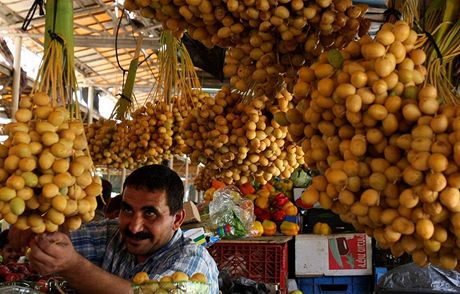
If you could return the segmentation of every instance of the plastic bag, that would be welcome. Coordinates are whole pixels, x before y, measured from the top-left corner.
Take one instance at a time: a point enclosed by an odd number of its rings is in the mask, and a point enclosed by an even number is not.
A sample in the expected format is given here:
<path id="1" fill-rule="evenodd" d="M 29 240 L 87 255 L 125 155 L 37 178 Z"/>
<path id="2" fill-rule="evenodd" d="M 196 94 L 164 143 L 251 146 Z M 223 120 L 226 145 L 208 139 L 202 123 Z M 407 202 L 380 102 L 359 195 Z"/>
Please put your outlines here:
<path id="1" fill-rule="evenodd" d="M 302 188 L 306 187 L 310 184 L 312 179 L 309 173 L 301 167 L 297 167 L 291 175 L 290 179 L 293 181 L 294 187 L 298 187 Z"/>
<path id="2" fill-rule="evenodd" d="M 423 268 L 414 263 L 410 263 L 398 267 L 388 272 L 381 277 L 375 289 L 375 293 L 379 294 L 390 293 L 444 293 L 449 292 L 456 293 L 460 293 L 460 274 L 455 271 L 441 269 L 432 265 L 429 265 Z"/>
<path id="3" fill-rule="evenodd" d="M 255 219 L 253 202 L 248 199 L 243 198 L 237 187 L 233 186 L 228 186 L 214 192 L 213 199 L 209 205 L 209 213 L 211 221 L 215 228 L 216 233 L 223 238 L 239 238 L 247 236 Z"/>
<path id="4" fill-rule="evenodd" d="M 149 281 L 141 285 L 133 285 L 134 294 L 148 294 L 161 293 L 156 291 L 160 289 L 168 293 L 180 294 L 184 293 L 189 294 L 196 294 L 209 293 L 209 285 L 206 283 L 194 282 L 190 281 L 184 282 L 165 282 Z"/>
<path id="5" fill-rule="evenodd" d="M 250 293 L 259 294 L 266 294 L 270 293 L 265 284 L 254 281 L 243 277 L 239 277 L 234 280 L 231 275 L 226 269 L 219 272 L 219 288 L 223 294 L 252 294 Z"/>

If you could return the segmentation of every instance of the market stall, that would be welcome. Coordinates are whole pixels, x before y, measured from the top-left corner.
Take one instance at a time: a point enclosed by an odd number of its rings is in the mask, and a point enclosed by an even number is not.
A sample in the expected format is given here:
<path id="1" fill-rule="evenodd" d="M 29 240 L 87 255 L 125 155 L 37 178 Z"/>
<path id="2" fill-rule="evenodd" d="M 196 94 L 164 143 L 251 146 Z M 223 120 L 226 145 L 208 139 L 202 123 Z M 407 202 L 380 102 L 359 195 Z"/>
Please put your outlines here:
<path id="1" fill-rule="evenodd" d="M 217 264 L 222 280 L 221 293 L 231 293 L 236 285 L 262 293 L 287 293 L 292 290 L 307 293 L 371 293 L 378 284 L 381 290 L 394 284 L 391 273 L 381 279 L 383 273 L 412 260 L 414 269 L 439 267 L 446 271 L 443 278 L 460 269 L 460 187 L 459 102 L 460 6 L 457 1 L 360 1 L 342 0 L 242 1 L 176 0 L 172 1 L 124 0 L 123 14 L 157 22 L 163 27 L 155 54 L 157 70 L 150 93 L 139 104 L 135 94 L 137 74 L 142 63 L 143 33 L 136 34 L 136 44 L 119 98 L 109 118 L 83 125 L 75 87 L 72 5 L 56 6 L 62 1 L 47 1 L 45 48 L 42 65 L 30 95 L 18 98 L 14 121 L 5 127 L 6 141 L 0 145 L 0 213 L 3 220 L 20 230 L 29 230 L 38 235 L 65 229 L 78 230 L 83 222 L 92 222 L 102 186 L 95 170 L 115 170 L 122 178 L 139 167 L 158 164 L 175 168 L 174 161 L 179 157 L 186 163 L 184 182 L 187 196 L 191 186 L 204 196 L 185 203 L 186 216 L 181 230 L 199 246 L 205 246 Z M 206 293 L 211 287 L 201 273 L 187 275 L 178 271 L 153 280 L 146 272 L 139 272 L 130 282 L 137 293 Z M 205 93 L 196 71 L 197 54 L 191 56 L 186 45 L 198 41 L 209 50 L 216 46 L 226 50 L 221 70 L 227 80 L 214 95 Z M 73 291 L 58 275 L 38 276 L 27 266 L 12 264 L 1 269 L 5 287 L 26 287 L 40 291 Z M 192 185 L 189 166 L 193 166 L 197 173 Z"/>

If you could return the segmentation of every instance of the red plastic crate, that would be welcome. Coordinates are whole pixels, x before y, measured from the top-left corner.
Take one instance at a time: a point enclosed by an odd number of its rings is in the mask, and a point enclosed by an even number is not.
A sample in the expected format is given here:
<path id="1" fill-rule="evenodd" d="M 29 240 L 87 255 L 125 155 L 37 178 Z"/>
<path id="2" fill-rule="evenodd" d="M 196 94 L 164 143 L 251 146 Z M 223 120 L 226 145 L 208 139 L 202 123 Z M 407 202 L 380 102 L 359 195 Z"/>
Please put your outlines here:
<path id="1" fill-rule="evenodd" d="M 279 284 L 281 293 L 287 293 L 288 265 L 288 250 L 287 243 L 278 244 L 270 243 L 255 243 L 247 242 L 237 243 L 221 241 L 208 248 L 208 250 L 217 263 L 219 270 L 227 270 L 233 278 L 244 277 L 260 282 L 272 284 Z"/>

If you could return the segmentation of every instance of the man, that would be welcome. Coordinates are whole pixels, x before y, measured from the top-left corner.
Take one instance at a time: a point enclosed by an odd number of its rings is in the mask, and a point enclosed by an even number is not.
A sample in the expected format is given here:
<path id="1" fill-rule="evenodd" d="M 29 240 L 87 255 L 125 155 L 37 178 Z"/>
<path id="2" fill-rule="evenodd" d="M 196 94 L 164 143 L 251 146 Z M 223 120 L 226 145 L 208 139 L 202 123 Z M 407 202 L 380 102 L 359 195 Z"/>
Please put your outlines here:
<path id="1" fill-rule="evenodd" d="M 81 229 L 71 233 L 70 238 L 65 234 L 61 233 L 44 234 L 36 237 L 32 243 L 29 259 L 32 266 L 41 274 L 57 273 L 62 276 L 80 293 L 108 293 L 112 294 L 123 293 L 132 293 L 130 280 L 137 272 L 146 271 L 152 279 L 158 279 L 162 276 L 178 271 L 184 272 L 190 276 L 196 272 L 205 274 L 210 284 L 210 293 L 218 294 L 218 272 L 216 264 L 205 248 L 194 244 L 190 239 L 185 239 L 180 228 L 185 216 L 183 205 L 184 186 L 178 175 L 167 167 L 160 165 L 150 165 L 138 169 L 129 175 L 124 183 L 119 220 L 108 220 L 90 223 Z"/>
<path id="2" fill-rule="evenodd" d="M 18 251 L 9 244 L 8 237 L 9 230 L 8 229 L 3 231 L 0 234 L 0 254 L 2 258 L 2 264 L 6 264 L 10 262 L 17 262 L 20 256 L 20 255 L 19 251 Z"/>
<path id="3" fill-rule="evenodd" d="M 108 180 L 102 179 L 101 178 L 102 184 L 102 197 L 97 197 L 97 207 L 95 213 L 95 215 L 92 221 L 98 221 L 102 220 L 106 218 L 105 213 L 105 209 L 111 199 L 112 186 L 110 182 Z"/>

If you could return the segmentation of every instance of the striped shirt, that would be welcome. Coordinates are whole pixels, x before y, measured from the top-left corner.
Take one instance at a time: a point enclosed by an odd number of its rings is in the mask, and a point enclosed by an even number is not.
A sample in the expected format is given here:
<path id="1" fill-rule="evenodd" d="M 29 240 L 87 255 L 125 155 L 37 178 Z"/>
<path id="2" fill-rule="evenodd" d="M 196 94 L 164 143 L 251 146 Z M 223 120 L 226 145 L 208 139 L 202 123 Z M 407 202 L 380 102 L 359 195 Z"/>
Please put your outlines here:
<path id="1" fill-rule="evenodd" d="M 189 239 L 183 236 L 183 232 L 179 229 L 167 244 L 152 255 L 142 263 L 137 263 L 136 257 L 128 252 L 120 234 L 118 220 L 105 220 L 98 222 L 92 222 L 71 233 L 71 240 L 76 250 L 95 265 L 100 267 L 106 271 L 123 278 L 131 281 L 135 274 L 142 271 L 149 273 L 150 279 L 158 279 L 166 275 L 170 275 L 177 271 L 181 271 L 190 276 L 196 272 L 200 272 L 206 275 L 210 286 L 210 294 L 218 294 L 218 270 L 214 260 L 203 246 L 198 246 Z"/>

